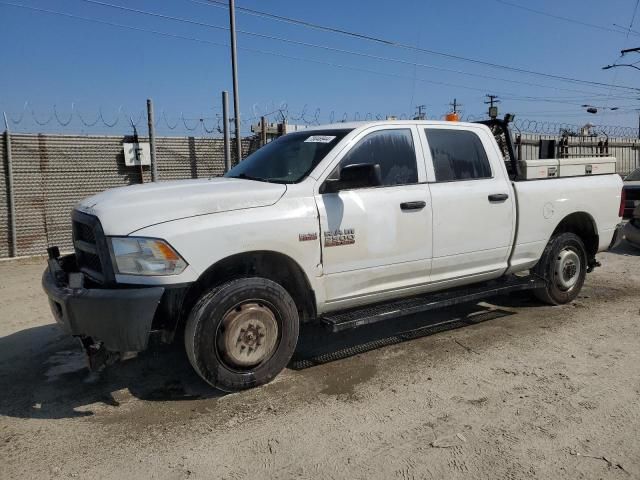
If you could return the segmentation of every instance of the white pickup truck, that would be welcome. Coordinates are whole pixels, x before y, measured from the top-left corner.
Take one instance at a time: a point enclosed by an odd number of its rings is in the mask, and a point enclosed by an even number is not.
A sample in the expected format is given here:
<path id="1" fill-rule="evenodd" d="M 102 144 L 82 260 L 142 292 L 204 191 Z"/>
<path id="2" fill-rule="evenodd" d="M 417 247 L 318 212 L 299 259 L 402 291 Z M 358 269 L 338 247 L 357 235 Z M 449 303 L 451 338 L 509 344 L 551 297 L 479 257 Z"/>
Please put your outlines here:
<path id="1" fill-rule="evenodd" d="M 609 248 L 617 235 L 621 212 L 622 178 L 598 167 L 611 159 L 592 158 L 577 164 L 594 164 L 580 176 L 568 177 L 542 165 L 544 180 L 527 180 L 526 169 L 538 168 L 536 163 L 516 162 L 506 122 L 497 120 L 483 124 L 424 121 L 385 121 L 335 124 L 285 135 L 256 151 L 221 178 L 162 182 L 112 189 L 79 202 L 72 215 L 75 254 L 61 257 L 54 246 L 42 281 L 57 321 L 71 334 L 80 338 L 94 366 L 146 348 L 151 337 L 167 342 L 183 336 L 188 356 L 196 372 L 211 385 L 230 392 L 270 382 L 288 363 L 295 349 L 301 322 L 321 321 L 334 331 L 512 291 L 530 289 L 544 302 L 560 305 L 574 300 L 582 287 L 587 273 L 597 266 L 596 254 Z"/>

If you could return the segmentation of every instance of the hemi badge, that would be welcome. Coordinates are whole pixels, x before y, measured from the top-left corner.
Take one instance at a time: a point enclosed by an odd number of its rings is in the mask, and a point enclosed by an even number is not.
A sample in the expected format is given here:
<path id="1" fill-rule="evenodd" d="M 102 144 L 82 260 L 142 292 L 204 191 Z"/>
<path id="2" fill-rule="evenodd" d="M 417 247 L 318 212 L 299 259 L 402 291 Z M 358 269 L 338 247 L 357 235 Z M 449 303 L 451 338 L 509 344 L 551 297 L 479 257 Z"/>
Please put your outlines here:
<path id="1" fill-rule="evenodd" d="M 303 234 L 299 234 L 299 240 L 300 242 L 307 241 L 312 241 L 317 240 L 318 236 L 317 233 L 305 233 Z"/>

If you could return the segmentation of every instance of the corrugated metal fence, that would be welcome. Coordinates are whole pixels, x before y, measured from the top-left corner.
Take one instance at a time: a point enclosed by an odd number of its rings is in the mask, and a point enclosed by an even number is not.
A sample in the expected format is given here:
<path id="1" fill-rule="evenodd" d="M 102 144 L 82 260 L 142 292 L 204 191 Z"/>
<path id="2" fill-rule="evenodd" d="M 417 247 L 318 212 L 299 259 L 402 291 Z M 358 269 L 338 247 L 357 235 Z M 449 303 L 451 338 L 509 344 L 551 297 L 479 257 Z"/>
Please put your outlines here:
<path id="1" fill-rule="evenodd" d="M 70 212 L 76 202 L 86 197 L 109 188 L 141 183 L 139 167 L 125 167 L 122 146 L 123 141 L 132 141 L 130 137 L 116 136 L 87 136 L 11 134 L 15 205 L 17 233 L 15 255 L 20 256 L 44 253 L 48 244 L 56 245 L 65 250 L 71 250 Z M 222 139 L 185 137 L 160 137 L 156 139 L 158 172 L 160 180 L 209 177 L 221 175 L 225 169 Z M 595 156 L 607 153 L 618 158 L 618 173 L 625 174 L 640 166 L 639 152 L 640 139 L 569 138 L 568 156 Z M 1 150 L 0 175 L 0 258 L 10 256 L 11 248 L 7 175 L 7 160 L 4 145 Z M 538 158 L 540 139 L 560 141 L 560 137 L 524 133 L 521 137 L 521 158 L 529 159 Z M 257 146 L 253 140 L 247 139 L 243 142 L 243 156 Z M 147 166 L 142 176 L 144 182 L 150 181 L 150 173 Z"/>
<path id="2" fill-rule="evenodd" d="M 122 145 L 123 141 L 132 141 L 131 137 L 113 136 L 77 136 L 53 135 L 11 134 L 11 145 L 16 227 L 16 256 L 39 254 L 45 253 L 47 245 L 57 245 L 64 250 L 71 250 L 70 213 L 74 205 L 81 199 L 109 188 L 141 183 L 140 168 L 125 166 Z M 223 143 L 221 139 L 184 137 L 160 137 L 156 139 L 158 175 L 161 180 L 210 177 L 222 175 L 224 171 Z M 9 210 L 9 193 L 7 187 L 7 158 L 3 144 L 0 180 L 0 257 L 11 256 Z M 255 145 L 248 139 L 243 142 L 243 156 Z M 142 178 L 144 182 L 150 181 L 150 169 L 145 166 Z M 140 136 L 140 142 L 148 141 Z"/>
<path id="3" fill-rule="evenodd" d="M 9 204 L 8 199 L 9 193 L 7 187 L 7 180 L 8 174 L 7 169 L 6 146 L 6 135 L 4 135 L 2 141 L 2 148 L 0 148 L 0 231 L 0 258 L 9 256 L 10 241 L 9 210 Z"/>

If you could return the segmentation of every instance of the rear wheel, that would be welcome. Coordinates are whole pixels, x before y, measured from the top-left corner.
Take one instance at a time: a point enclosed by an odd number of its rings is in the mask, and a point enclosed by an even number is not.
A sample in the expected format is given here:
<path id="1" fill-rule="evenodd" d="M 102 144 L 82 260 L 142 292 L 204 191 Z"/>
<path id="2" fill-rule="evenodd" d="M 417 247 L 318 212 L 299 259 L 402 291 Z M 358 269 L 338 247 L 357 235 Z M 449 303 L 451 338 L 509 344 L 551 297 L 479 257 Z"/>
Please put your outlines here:
<path id="1" fill-rule="evenodd" d="M 539 262 L 534 269 L 535 273 L 547 281 L 546 287 L 534 290 L 536 297 L 545 302 L 554 305 L 566 304 L 574 300 L 579 293 L 585 281 L 587 269 L 587 255 L 585 247 L 580 237 L 572 233 L 563 233 L 552 237 L 545 249 Z"/>
<path id="2" fill-rule="evenodd" d="M 299 328 L 299 320 L 296 305 L 287 291 L 277 283 L 264 278 L 255 277 L 234 280 L 217 287 L 204 294 L 192 309 L 185 328 L 185 346 L 188 357 L 193 367 L 200 376 L 211 385 L 225 391 L 237 391 L 264 384 L 273 379 L 288 363 L 296 346 Z"/>

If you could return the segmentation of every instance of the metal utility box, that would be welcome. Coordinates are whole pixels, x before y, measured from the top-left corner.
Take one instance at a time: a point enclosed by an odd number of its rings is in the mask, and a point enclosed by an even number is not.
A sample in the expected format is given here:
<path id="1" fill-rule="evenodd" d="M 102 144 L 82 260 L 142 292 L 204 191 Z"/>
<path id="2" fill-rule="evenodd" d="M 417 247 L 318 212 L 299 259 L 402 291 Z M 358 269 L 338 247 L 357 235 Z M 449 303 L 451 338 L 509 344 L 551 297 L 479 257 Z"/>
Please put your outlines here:
<path id="1" fill-rule="evenodd" d="M 588 158 L 548 159 L 538 160 L 523 160 L 519 162 L 519 172 L 521 177 L 527 180 L 562 177 L 568 177 L 594 175 L 612 174 L 616 173 L 616 159 L 613 157 L 590 157 Z"/>
<path id="2" fill-rule="evenodd" d="M 151 165 L 150 144 L 145 142 L 143 143 L 123 143 L 124 160 L 126 166 L 141 166 L 139 165 L 147 166 Z"/>
<path id="3" fill-rule="evenodd" d="M 590 175 L 612 174 L 616 172 L 616 159 L 613 157 L 590 157 L 588 158 L 577 158 L 561 159 L 559 167 L 561 177 L 566 177 Z"/>
<path id="4" fill-rule="evenodd" d="M 559 176 L 559 159 L 543 159 L 541 160 L 525 160 L 519 162 L 520 175 L 529 180 L 536 179 L 553 178 Z"/>

